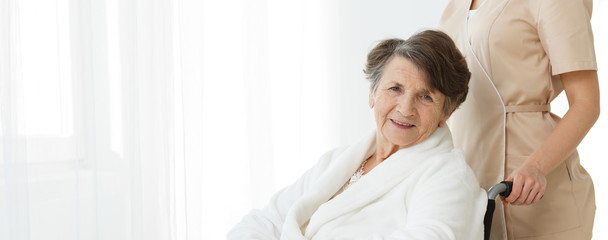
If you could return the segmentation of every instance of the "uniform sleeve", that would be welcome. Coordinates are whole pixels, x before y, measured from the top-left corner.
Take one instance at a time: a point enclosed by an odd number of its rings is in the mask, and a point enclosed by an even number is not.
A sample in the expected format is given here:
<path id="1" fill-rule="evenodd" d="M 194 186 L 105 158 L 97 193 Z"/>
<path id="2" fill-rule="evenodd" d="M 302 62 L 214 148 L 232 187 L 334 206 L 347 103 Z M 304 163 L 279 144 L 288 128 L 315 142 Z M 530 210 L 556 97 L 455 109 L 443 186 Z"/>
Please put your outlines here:
<path id="1" fill-rule="evenodd" d="M 283 189 L 275 194 L 263 210 L 254 209 L 249 213 L 235 226 L 230 231 L 227 236 L 228 240 L 256 239 L 265 240 L 280 239 L 283 223 L 288 212 L 293 204 L 306 192 L 309 187 L 323 172 L 327 167 L 339 150 L 335 150 L 325 153 L 316 165 L 308 171 L 293 184 Z"/>
<path id="2" fill-rule="evenodd" d="M 553 75 L 574 71 L 583 70 L 597 70 L 593 36 L 590 20 L 592 11 L 592 0 L 542 0 L 538 14 L 538 32 L 540 39 L 551 62 Z"/>

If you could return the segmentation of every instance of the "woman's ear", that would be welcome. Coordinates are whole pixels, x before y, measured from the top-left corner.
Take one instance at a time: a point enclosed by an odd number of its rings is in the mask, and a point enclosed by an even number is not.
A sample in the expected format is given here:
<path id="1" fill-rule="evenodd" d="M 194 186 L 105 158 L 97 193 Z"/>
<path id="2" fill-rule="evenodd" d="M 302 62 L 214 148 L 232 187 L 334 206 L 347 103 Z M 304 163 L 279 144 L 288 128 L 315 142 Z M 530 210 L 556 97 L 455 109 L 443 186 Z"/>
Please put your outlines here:
<path id="1" fill-rule="evenodd" d="M 454 111 L 455 110 L 455 106 L 454 108 L 453 106 L 449 108 L 449 113 L 444 113 L 442 118 L 437 126 L 441 128 L 442 127 L 446 124 L 446 122 Z"/>
<path id="2" fill-rule="evenodd" d="M 370 91 L 369 95 L 369 99 L 368 104 L 370 108 L 373 108 L 375 104 L 374 94 Z"/>
<path id="3" fill-rule="evenodd" d="M 447 120 L 450 116 L 452 111 L 451 110 L 449 114 L 446 114 L 444 113 L 441 120 L 439 121 L 438 126 L 439 128 L 443 127 L 446 123 Z"/>

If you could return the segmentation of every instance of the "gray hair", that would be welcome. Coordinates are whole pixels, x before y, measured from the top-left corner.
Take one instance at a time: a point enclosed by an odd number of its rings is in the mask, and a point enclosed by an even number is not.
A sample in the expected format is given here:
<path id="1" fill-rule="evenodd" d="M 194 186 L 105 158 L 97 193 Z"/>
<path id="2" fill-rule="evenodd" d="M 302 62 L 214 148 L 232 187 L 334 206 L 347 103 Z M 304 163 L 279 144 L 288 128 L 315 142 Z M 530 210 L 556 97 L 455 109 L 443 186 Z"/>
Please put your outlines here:
<path id="1" fill-rule="evenodd" d="M 395 55 L 405 58 L 409 60 L 427 75 L 430 85 L 446 96 L 443 111 L 449 116 L 466 98 L 468 91 L 468 85 L 471 74 L 468 69 L 466 61 L 449 36 L 441 31 L 427 30 L 416 34 L 405 40 L 396 38 L 383 40 L 374 47 L 369 53 L 367 57 L 367 62 L 364 71 L 366 77 L 370 82 L 370 92 L 374 94 L 380 81 L 385 66 Z"/>

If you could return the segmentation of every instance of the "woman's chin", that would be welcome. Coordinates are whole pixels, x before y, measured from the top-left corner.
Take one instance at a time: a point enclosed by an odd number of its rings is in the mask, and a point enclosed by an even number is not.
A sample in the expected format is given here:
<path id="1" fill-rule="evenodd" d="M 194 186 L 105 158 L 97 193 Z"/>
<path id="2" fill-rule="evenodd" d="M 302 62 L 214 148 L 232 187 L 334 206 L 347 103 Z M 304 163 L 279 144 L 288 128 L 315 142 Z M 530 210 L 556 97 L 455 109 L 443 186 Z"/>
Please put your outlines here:
<path id="1" fill-rule="evenodd" d="M 386 138 L 391 145 L 395 145 L 399 146 L 400 149 L 403 148 L 415 145 L 416 142 L 410 138 L 404 138 L 404 136 L 402 135 L 398 135 L 397 133 L 397 136 L 391 135 L 384 135 L 387 136 Z"/>

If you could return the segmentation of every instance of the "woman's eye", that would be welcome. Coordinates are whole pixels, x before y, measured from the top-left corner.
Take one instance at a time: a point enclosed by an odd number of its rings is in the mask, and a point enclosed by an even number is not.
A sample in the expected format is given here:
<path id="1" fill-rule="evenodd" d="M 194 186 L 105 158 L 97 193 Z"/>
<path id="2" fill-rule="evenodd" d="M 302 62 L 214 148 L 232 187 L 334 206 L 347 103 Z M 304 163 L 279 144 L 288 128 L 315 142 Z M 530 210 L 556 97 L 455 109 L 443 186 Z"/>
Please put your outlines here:
<path id="1" fill-rule="evenodd" d="M 390 90 L 395 91 L 400 91 L 400 87 L 391 87 Z"/>
<path id="2" fill-rule="evenodd" d="M 433 100 L 431 96 L 424 94 L 426 95 L 422 95 L 422 99 L 428 101 L 432 101 Z"/>

